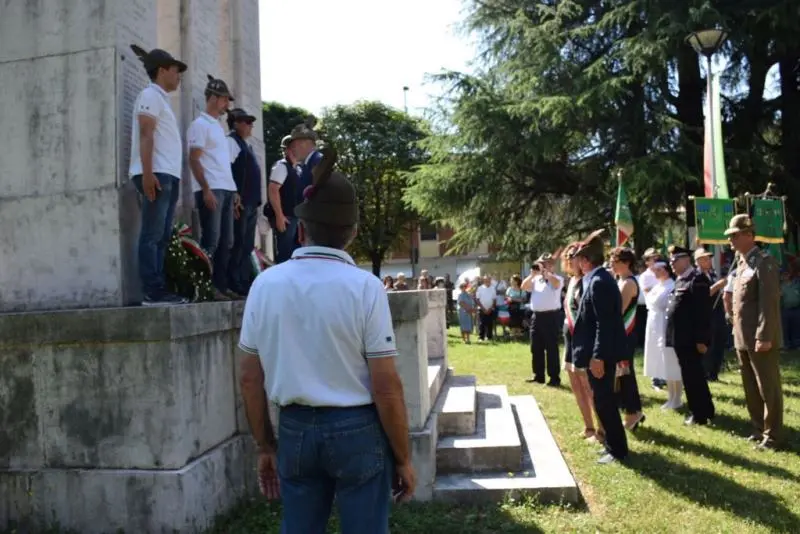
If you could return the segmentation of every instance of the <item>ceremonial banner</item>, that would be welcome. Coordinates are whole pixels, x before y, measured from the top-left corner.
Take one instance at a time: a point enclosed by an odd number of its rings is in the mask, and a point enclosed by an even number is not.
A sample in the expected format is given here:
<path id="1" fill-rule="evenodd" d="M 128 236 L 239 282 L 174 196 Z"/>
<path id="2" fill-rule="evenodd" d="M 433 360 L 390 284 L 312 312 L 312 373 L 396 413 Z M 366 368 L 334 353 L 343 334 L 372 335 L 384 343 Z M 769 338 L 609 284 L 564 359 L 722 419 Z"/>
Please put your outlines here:
<path id="1" fill-rule="evenodd" d="M 634 230 L 632 217 L 625 190 L 620 179 L 618 188 L 618 192 L 615 216 L 614 222 L 617 227 L 616 246 L 623 246 L 630 238 Z"/>
<path id="2" fill-rule="evenodd" d="M 697 234 L 696 241 L 702 244 L 727 244 L 728 240 L 724 233 L 728 226 L 730 220 L 734 214 L 734 207 L 733 200 L 727 199 L 699 198 L 695 198 L 695 214 Z M 690 243 L 690 247 L 694 245 Z"/>
<path id="3" fill-rule="evenodd" d="M 766 243 L 783 243 L 784 239 L 784 218 L 783 201 L 779 199 L 754 199 L 752 202 L 752 217 L 756 232 L 756 240 Z"/>

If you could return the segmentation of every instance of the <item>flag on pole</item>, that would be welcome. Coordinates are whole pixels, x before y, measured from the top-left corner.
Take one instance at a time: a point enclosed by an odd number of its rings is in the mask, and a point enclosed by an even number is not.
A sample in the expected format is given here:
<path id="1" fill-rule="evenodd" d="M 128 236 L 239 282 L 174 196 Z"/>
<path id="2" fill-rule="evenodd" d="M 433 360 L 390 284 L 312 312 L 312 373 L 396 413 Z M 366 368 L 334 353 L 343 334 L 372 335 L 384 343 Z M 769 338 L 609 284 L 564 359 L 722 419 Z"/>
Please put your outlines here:
<path id="1" fill-rule="evenodd" d="M 727 199 L 729 196 L 725 166 L 722 137 L 722 130 L 719 77 L 712 75 L 711 92 L 706 103 L 711 105 L 706 107 L 704 154 L 704 189 L 705 197 Z M 712 174 L 715 170 L 716 177 L 716 191 L 712 191 Z M 712 167 L 712 157 L 715 163 Z M 711 120 L 713 115 L 713 128 Z M 713 139 L 711 135 L 713 129 Z"/>
<path id="2" fill-rule="evenodd" d="M 618 187 L 618 191 L 615 216 L 614 222 L 617 228 L 616 246 L 623 246 L 629 240 L 633 233 L 634 229 L 632 217 L 626 193 L 620 178 Z"/>

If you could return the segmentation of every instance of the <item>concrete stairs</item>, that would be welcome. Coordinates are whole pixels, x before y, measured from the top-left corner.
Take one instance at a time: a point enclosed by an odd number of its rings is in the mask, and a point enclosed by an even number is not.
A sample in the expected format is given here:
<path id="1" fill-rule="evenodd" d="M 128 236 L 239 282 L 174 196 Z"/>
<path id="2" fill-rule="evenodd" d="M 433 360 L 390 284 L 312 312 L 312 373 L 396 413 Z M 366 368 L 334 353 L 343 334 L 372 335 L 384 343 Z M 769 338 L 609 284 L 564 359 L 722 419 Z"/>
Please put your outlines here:
<path id="1" fill-rule="evenodd" d="M 439 501 L 473 503 L 499 502 L 508 497 L 534 496 L 539 502 L 566 502 L 577 503 L 580 497 L 577 486 L 533 396 L 509 396 L 506 386 L 478 386 L 474 376 L 456 376 L 446 366 L 444 360 L 429 360 L 428 376 L 432 408 L 428 424 L 431 428 L 427 435 L 429 450 L 435 448 L 435 476 L 432 489 L 432 498 Z"/>

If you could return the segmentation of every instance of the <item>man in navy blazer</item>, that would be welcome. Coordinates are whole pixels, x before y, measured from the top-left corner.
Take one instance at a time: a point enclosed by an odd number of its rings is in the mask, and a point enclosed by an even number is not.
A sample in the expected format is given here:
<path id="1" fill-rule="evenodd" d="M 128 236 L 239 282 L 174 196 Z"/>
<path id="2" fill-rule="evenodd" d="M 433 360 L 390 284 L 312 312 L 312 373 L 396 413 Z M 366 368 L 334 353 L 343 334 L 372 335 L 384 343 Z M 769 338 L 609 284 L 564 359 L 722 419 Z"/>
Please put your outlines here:
<path id="1" fill-rule="evenodd" d="M 589 381 L 593 391 L 595 410 L 605 431 L 605 453 L 597 462 L 605 464 L 624 459 L 628 453 L 628 444 L 615 396 L 614 389 L 617 355 L 625 342 L 625 333 L 621 307 L 621 296 L 614 278 L 603 268 L 604 250 L 601 230 L 590 235 L 579 247 L 575 253 L 584 276 L 581 285 L 582 294 L 572 340 L 572 355 L 575 368 L 588 369 Z"/>

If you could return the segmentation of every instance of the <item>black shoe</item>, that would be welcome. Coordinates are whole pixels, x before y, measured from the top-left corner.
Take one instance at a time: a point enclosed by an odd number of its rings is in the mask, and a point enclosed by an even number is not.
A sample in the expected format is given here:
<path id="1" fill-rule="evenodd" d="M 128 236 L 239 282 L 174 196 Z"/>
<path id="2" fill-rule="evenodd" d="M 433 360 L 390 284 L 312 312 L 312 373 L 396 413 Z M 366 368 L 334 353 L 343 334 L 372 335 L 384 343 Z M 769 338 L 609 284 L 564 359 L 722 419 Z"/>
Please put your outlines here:
<path id="1" fill-rule="evenodd" d="M 550 387 L 557 388 L 561 386 L 561 382 L 560 381 L 556 381 L 550 380 L 551 381 L 547 382 L 547 386 Z"/>
<path id="2" fill-rule="evenodd" d="M 152 307 L 150 306 L 165 306 L 186 304 L 190 301 L 183 297 L 165 292 L 161 292 L 159 293 L 145 296 L 142 302 L 142 306 Z"/>
<path id="3" fill-rule="evenodd" d="M 752 434 L 746 438 L 746 441 L 751 442 L 757 443 L 761 443 L 763 440 L 763 435 L 757 434 Z"/>
<path id="4" fill-rule="evenodd" d="M 697 419 L 692 415 L 685 419 L 684 424 L 688 426 L 698 425 L 700 426 L 704 426 L 709 424 L 709 420 L 707 419 Z"/>
<path id="5" fill-rule="evenodd" d="M 526 379 L 527 384 L 528 383 L 538 383 L 542 384 L 546 383 L 544 378 L 540 378 L 536 376 Z"/>

